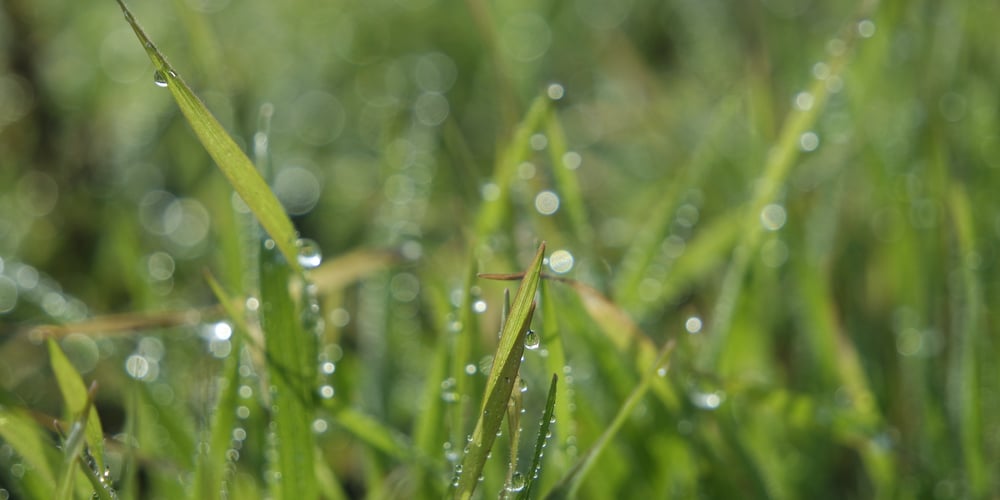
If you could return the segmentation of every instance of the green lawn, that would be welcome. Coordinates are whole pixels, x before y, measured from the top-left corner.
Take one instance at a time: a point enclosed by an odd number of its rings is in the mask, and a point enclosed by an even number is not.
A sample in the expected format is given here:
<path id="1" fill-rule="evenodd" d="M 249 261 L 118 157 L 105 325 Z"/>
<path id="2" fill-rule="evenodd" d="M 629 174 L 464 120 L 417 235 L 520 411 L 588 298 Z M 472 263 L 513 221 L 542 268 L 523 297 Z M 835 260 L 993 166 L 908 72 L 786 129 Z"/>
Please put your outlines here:
<path id="1" fill-rule="evenodd" d="M 400 0 L 289 2 L 209 0 L 129 1 L 127 16 L 114 1 L 7 0 L 0 4 L 0 499 L 64 499 L 619 498 L 996 498 L 1000 491 L 1000 370 L 992 317 L 1000 220 L 1000 66 L 996 29 L 1000 3 L 969 1 L 564 1 Z"/>

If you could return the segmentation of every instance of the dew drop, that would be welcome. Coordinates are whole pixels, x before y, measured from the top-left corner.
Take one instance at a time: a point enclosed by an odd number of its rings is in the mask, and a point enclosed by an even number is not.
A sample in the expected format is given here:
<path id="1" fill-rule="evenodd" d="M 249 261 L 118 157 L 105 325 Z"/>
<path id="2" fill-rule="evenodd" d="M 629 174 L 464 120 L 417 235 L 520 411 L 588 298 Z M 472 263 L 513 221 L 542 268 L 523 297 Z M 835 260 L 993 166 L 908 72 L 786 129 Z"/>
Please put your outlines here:
<path id="1" fill-rule="evenodd" d="M 538 348 L 540 344 L 540 336 L 534 330 L 530 330 L 526 333 L 524 343 L 525 347 L 529 349 L 534 350 Z"/>
<path id="2" fill-rule="evenodd" d="M 161 71 L 155 70 L 153 78 L 154 84 L 159 87 L 164 87 L 164 88 L 168 86 L 168 81 L 165 75 Z"/>
<path id="3" fill-rule="evenodd" d="M 523 378 L 519 379 L 519 391 L 522 393 L 527 392 L 528 388 L 527 384 Z"/>
<path id="4" fill-rule="evenodd" d="M 557 83 L 553 83 L 548 86 L 547 90 L 547 94 L 550 99 L 555 100 L 559 100 L 563 98 L 565 94 L 565 89 L 561 84 Z"/>
<path id="5" fill-rule="evenodd" d="M 296 241 L 296 245 L 298 249 L 297 259 L 300 265 L 306 269 L 312 269 L 318 267 L 322 261 L 322 254 L 319 246 L 314 240 L 302 238 Z"/>
<path id="6" fill-rule="evenodd" d="M 523 490 L 526 485 L 526 481 L 523 475 L 519 472 L 515 472 L 512 477 L 511 482 L 508 488 L 508 491 L 513 492 L 519 492 Z"/>

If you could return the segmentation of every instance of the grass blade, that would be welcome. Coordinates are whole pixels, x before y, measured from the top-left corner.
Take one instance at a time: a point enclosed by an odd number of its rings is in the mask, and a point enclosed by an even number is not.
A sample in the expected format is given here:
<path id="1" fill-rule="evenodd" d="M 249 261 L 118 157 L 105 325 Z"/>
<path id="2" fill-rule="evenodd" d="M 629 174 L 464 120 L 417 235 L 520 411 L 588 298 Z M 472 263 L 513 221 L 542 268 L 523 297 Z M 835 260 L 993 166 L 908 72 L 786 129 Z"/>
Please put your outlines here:
<path id="1" fill-rule="evenodd" d="M 93 385 L 91 391 L 86 393 L 87 397 L 84 402 L 84 407 L 81 411 L 76 412 L 76 416 L 72 421 L 69 431 L 64 440 L 63 445 L 64 460 L 62 473 L 59 481 L 58 492 L 55 498 L 64 499 L 73 499 L 74 480 L 77 472 L 76 467 L 78 460 L 83 468 L 89 467 L 82 462 L 83 453 L 85 453 L 87 441 L 87 428 L 93 401 L 93 397 L 97 385 Z"/>
<path id="2" fill-rule="evenodd" d="M 661 377 L 676 343 L 672 340 L 666 343 L 657 357 L 653 370 L 648 371 L 626 400 L 611 423 L 594 444 L 581 458 L 546 497 L 550 499 L 577 498 L 577 493 L 584 479 L 598 458 L 625 423 L 628 418 L 647 392 L 653 380 Z"/>
<path id="3" fill-rule="evenodd" d="M 521 500 L 525 500 L 529 499 L 535 482 L 541 473 L 541 462 L 545 446 L 550 434 L 550 426 L 553 421 L 555 410 L 558 378 L 557 374 L 553 373 L 543 414 L 540 422 L 538 435 L 533 455 L 532 463 L 527 475 L 524 487 L 518 497 Z"/>
<path id="4" fill-rule="evenodd" d="M 56 342 L 50 338 L 48 342 L 51 363 L 63 398 L 66 405 L 67 416 L 71 419 L 76 419 L 85 411 L 90 412 L 83 421 L 86 425 L 84 437 L 99 469 L 104 470 L 104 436 L 96 410 L 89 402 L 88 391 L 82 379 Z"/>
<path id="5" fill-rule="evenodd" d="M 261 322 L 265 335 L 272 400 L 272 419 L 275 430 L 277 460 L 271 464 L 272 494 L 280 500 L 295 500 L 318 497 L 318 489 L 314 472 L 313 437 L 311 433 L 312 416 L 309 405 L 312 400 L 311 387 L 315 379 L 316 353 L 315 337 L 303 331 L 299 319 L 298 309 L 289 292 L 289 280 L 292 275 L 291 270 L 271 241 L 262 245 L 260 263 Z"/>
<path id="6" fill-rule="evenodd" d="M 524 337 L 528 330 L 535 306 L 534 297 L 538 286 L 545 247 L 544 242 L 539 248 L 533 261 L 520 284 L 509 315 L 505 320 L 499 343 L 488 379 L 483 403 L 478 421 L 462 463 L 462 471 L 454 497 L 459 500 L 471 498 L 506 411 L 511 392 L 516 380 L 524 348 Z"/>
<path id="7" fill-rule="evenodd" d="M 982 390 L 980 358 L 979 352 L 986 348 L 980 338 L 983 303 L 980 279 L 977 273 L 977 254 L 971 205 L 967 194 L 960 184 L 954 183 L 951 187 L 948 200 L 953 221 L 959 254 L 961 292 L 955 294 L 958 314 L 957 346 L 951 359 L 949 386 L 954 388 L 952 402 L 952 411 L 958 418 L 961 440 L 962 457 L 970 492 L 973 497 L 986 498 L 992 490 L 992 480 L 984 451 L 985 436 L 983 432 L 982 411 Z"/>
<path id="8" fill-rule="evenodd" d="M 221 286 L 212 275 L 206 272 L 206 278 L 216 297 L 233 319 L 237 335 L 232 338 L 232 354 L 227 358 L 223 373 L 222 384 L 216 404 L 209 434 L 209 453 L 199 455 L 196 469 L 194 490 L 200 498 L 210 499 L 221 497 L 223 489 L 222 484 L 228 459 L 227 455 L 231 439 L 231 433 L 235 423 L 235 410 L 238 400 L 240 353 L 243 346 L 242 340 L 249 337 L 245 323 L 232 306 L 233 302 L 225 293 Z"/>
<path id="9" fill-rule="evenodd" d="M 13 408 L 8 408 L 0 403 L 0 438 L 15 450 L 31 468 L 33 475 L 37 475 L 40 480 L 31 482 L 31 477 L 26 476 L 22 488 L 23 492 L 32 494 L 38 498 L 53 498 L 55 491 L 56 475 L 48 456 L 52 446 L 46 442 L 41 429 L 26 411 Z"/>
<path id="10" fill-rule="evenodd" d="M 192 90 L 180 77 L 140 26 L 122 0 L 117 0 L 126 18 L 154 65 L 157 80 L 165 83 L 199 140 L 233 187 L 257 218 L 263 228 L 275 241 L 278 247 L 293 268 L 301 270 L 297 260 L 296 233 L 293 225 L 277 198 L 246 155 Z"/>

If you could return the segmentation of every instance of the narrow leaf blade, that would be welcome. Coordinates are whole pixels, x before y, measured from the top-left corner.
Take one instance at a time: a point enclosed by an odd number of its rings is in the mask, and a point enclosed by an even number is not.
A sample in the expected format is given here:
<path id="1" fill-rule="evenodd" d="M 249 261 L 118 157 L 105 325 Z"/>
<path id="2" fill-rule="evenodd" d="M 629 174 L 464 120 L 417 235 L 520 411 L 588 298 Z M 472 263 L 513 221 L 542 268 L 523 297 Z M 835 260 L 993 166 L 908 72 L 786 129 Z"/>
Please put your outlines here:
<path id="1" fill-rule="evenodd" d="M 200 141 L 235 190 L 251 210 L 267 233 L 276 241 L 278 247 L 293 268 L 301 270 L 297 260 L 296 235 L 294 226 L 277 198 L 246 155 L 202 102 L 176 72 L 137 22 L 122 0 L 117 0 L 128 22 L 145 49 L 157 72 L 157 76 L 163 79 L 185 117 Z"/>
<path id="2" fill-rule="evenodd" d="M 519 287 L 509 314 L 505 321 L 492 367 L 487 382 L 485 396 L 477 424 L 462 463 L 462 471 L 454 498 L 461 499 L 471 498 L 506 411 L 512 388 L 516 381 L 524 348 L 524 339 L 531 321 L 535 307 L 534 297 L 539 283 L 542 263 L 545 247 L 545 243 L 541 244 L 533 261 Z"/>

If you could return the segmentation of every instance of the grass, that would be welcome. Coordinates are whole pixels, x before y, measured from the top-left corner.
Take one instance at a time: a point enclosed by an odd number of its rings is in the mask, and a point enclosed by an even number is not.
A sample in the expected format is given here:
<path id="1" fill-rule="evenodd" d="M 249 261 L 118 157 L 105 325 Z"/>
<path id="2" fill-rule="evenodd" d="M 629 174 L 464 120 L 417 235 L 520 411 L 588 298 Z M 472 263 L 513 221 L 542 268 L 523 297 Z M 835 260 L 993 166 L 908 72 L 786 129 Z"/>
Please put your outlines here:
<path id="1" fill-rule="evenodd" d="M 1000 403 L 992 319 L 998 147 L 994 7 L 974 2 L 767 2 L 726 6 L 701 2 L 556 2 L 548 4 L 420 1 L 273 5 L 256 0 L 121 4 L 123 22 L 114 6 L 9 3 L 0 16 L 0 154 L 0 498 L 814 498 L 992 498 L 1000 493 L 992 473 L 1000 463 L 1000 428 L 992 416 Z"/>

